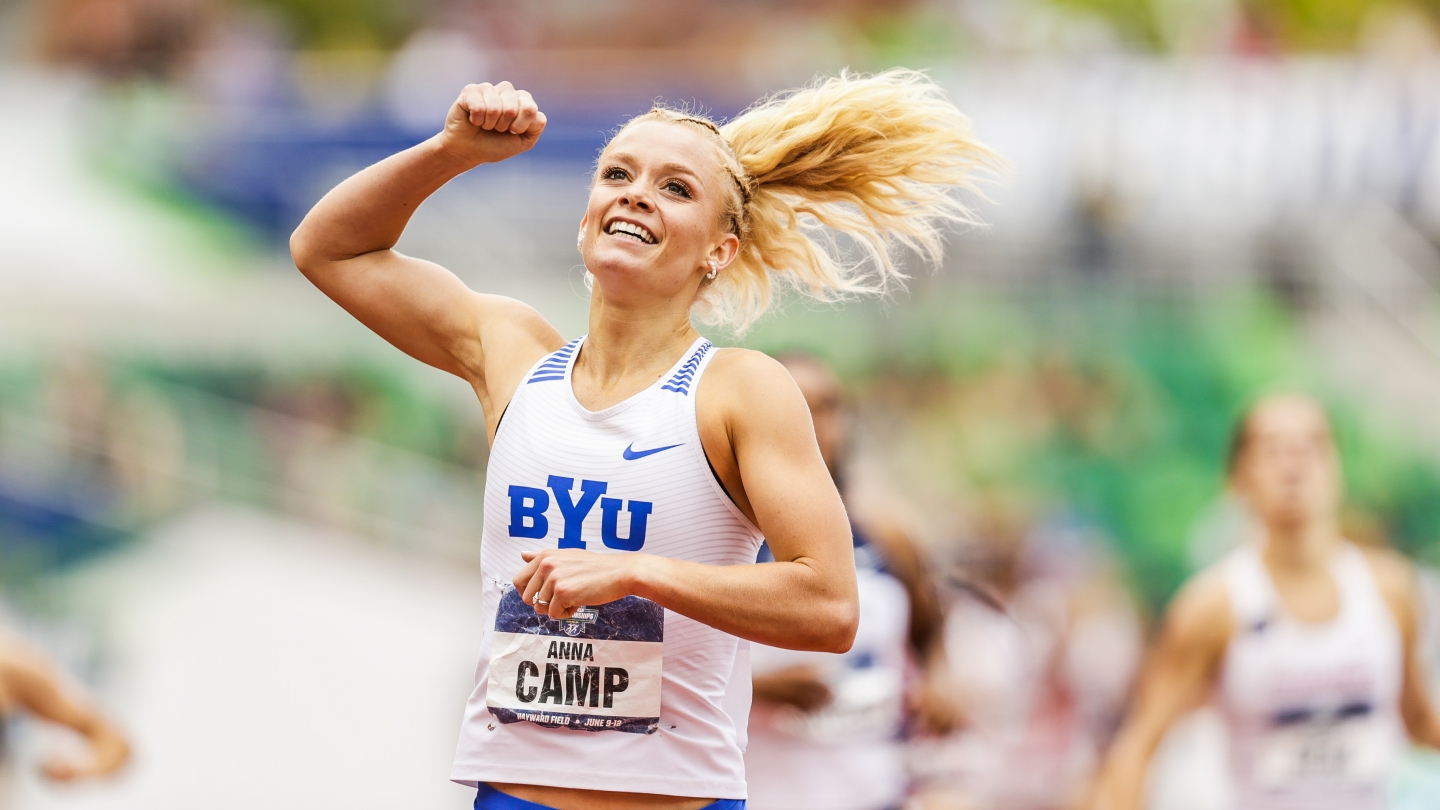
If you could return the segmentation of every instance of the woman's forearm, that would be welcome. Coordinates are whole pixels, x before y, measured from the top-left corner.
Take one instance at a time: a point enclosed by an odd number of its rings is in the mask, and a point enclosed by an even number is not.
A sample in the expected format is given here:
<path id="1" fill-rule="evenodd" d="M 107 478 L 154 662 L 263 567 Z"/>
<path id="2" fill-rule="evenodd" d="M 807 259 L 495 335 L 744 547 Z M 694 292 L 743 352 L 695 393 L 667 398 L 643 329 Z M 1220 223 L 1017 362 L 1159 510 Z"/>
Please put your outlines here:
<path id="1" fill-rule="evenodd" d="M 1118 738 L 1098 773 L 1091 800 L 1085 810 L 1141 810 L 1144 785 L 1148 764 L 1155 745 L 1130 729 L 1124 729 Z"/>
<path id="2" fill-rule="evenodd" d="M 844 589 L 827 587 L 828 576 L 809 560 L 730 566 L 716 566 L 639 554 L 634 558 L 632 591 L 682 615 L 742 638 L 775 647 L 842 653 L 851 647 L 858 622 L 858 607 Z M 853 579 L 853 571 L 844 573 Z"/>
<path id="3" fill-rule="evenodd" d="M 292 252 L 301 271 L 316 262 L 342 260 L 393 247 L 399 240 L 410 218 L 423 201 L 451 180 L 479 164 L 445 148 L 439 135 L 389 157 L 351 176 L 326 194 L 311 210 L 294 233 L 291 242 Z"/>

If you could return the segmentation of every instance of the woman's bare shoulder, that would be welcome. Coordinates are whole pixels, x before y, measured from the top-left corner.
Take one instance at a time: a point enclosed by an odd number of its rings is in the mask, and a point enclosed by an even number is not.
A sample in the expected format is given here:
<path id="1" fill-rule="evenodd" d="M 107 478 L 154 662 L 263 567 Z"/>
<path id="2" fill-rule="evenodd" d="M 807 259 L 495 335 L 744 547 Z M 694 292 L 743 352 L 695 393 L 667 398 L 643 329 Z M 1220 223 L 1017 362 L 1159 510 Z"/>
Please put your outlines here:
<path id="1" fill-rule="evenodd" d="M 1414 624 L 1418 608 L 1418 587 L 1416 567 L 1410 559 L 1393 549 L 1359 546 L 1360 550 L 1370 568 L 1377 586 L 1399 621 L 1407 630 Z"/>
<path id="2" fill-rule="evenodd" d="M 780 362 L 764 352 L 751 349 L 730 347 L 716 349 L 715 357 L 711 363 L 711 372 L 730 382 L 769 380 L 773 382 L 785 381 L 793 385 L 793 380 L 788 372 Z"/>
<path id="3" fill-rule="evenodd" d="M 1216 567 L 1196 575 L 1186 582 L 1172 599 L 1165 613 L 1164 632 L 1174 640 L 1183 643 L 1223 648 L 1228 642 L 1234 624 L 1228 591 L 1221 571 Z"/>
<path id="4" fill-rule="evenodd" d="M 763 352 L 740 348 L 723 348 L 718 350 L 702 380 L 703 397 L 709 400 L 709 404 L 740 415 L 761 415 L 774 408 L 787 409 L 803 399 L 794 380 L 782 364 Z"/>
<path id="5" fill-rule="evenodd" d="M 1397 590 L 1408 592 L 1413 590 L 1416 573 L 1415 566 L 1406 556 L 1392 549 L 1367 547 L 1360 546 L 1359 549 L 1369 565 L 1381 589 L 1387 592 Z"/>

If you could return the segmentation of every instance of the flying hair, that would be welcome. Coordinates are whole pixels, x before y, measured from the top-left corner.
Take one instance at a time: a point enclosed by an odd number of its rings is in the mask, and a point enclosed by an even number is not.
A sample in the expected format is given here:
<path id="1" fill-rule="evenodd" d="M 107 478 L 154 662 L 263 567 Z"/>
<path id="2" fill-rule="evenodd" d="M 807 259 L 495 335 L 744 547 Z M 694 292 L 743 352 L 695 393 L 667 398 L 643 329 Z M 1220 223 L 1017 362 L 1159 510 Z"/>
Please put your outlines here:
<path id="1" fill-rule="evenodd" d="M 775 285 L 792 287 L 820 301 L 832 301 L 856 295 L 884 294 L 907 279 L 896 259 L 905 250 L 913 251 L 933 267 L 942 260 L 946 230 L 980 223 L 973 210 L 960 199 L 959 192 L 978 193 L 976 179 L 999 169 L 1003 160 L 974 137 L 970 123 L 923 72 L 894 68 L 868 77 L 847 73 L 819 79 L 802 88 L 766 97 L 723 126 L 695 112 L 658 106 L 624 125 L 654 120 L 693 125 L 715 138 L 723 167 L 734 182 L 724 214 L 724 227 L 740 239 L 740 254 L 727 269 L 701 289 L 696 311 L 701 320 L 741 334 L 769 308 Z M 857 250 L 841 251 L 834 235 L 845 234 Z"/>

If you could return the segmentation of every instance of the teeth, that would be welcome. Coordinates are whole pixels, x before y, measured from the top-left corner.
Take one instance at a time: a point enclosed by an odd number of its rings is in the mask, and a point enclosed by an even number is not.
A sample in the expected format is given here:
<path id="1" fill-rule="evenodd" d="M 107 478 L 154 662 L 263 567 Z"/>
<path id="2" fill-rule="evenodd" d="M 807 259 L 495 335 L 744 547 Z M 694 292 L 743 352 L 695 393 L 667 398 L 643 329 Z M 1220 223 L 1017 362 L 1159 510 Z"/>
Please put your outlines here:
<path id="1" fill-rule="evenodd" d="M 622 221 L 616 221 L 611 223 L 607 229 L 607 233 L 612 234 L 623 234 L 634 237 L 647 244 L 654 244 L 656 240 L 652 234 L 645 228 L 636 224 Z"/>

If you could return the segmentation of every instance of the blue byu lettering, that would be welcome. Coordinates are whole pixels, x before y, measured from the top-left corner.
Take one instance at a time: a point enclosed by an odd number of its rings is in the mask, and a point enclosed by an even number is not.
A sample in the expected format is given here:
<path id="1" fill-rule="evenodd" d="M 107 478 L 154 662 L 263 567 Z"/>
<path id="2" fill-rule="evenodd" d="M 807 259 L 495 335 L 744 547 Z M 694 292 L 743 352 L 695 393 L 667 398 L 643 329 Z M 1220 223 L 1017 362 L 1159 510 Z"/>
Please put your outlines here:
<path id="1" fill-rule="evenodd" d="M 549 507 L 550 495 L 543 489 L 512 485 L 508 488 L 511 510 L 509 536 L 543 539 L 548 533 L 548 521 L 544 513 Z"/>
<path id="2" fill-rule="evenodd" d="M 645 544 L 648 519 L 654 508 L 654 502 L 602 497 L 608 490 L 609 482 L 586 479 L 581 479 L 579 500 L 574 499 L 575 478 L 550 474 L 547 479 L 548 490 L 516 485 L 509 486 L 510 508 L 509 536 L 542 539 L 548 535 L 549 523 L 546 513 L 550 505 L 552 491 L 563 520 L 563 530 L 557 544 L 559 548 L 587 548 L 583 537 L 584 523 L 598 501 L 601 507 L 601 539 L 606 547 L 623 551 L 639 551 Z M 622 510 L 629 512 L 628 531 L 622 537 L 620 527 L 620 514 Z"/>
<path id="3" fill-rule="evenodd" d="M 626 551 L 638 551 L 645 543 L 647 521 L 653 507 L 651 502 L 631 500 L 627 504 L 630 515 L 629 536 L 623 538 L 618 535 L 618 518 L 623 501 L 615 498 L 602 498 L 601 502 L 602 514 L 602 542 L 609 548 Z"/>
<path id="4" fill-rule="evenodd" d="M 609 488 L 606 481 L 581 480 L 581 496 L 578 504 L 573 502 L 570 494 L 574 484 L 573 478 L 552 475 L 548 477 L 547 484 L 555 494 L 556 500 L 564 520 L 564 530 L 558 544 L 559 548 L 587 548 L 582 536 L 583 521 L 593 507 L 596 501 Z"/>

